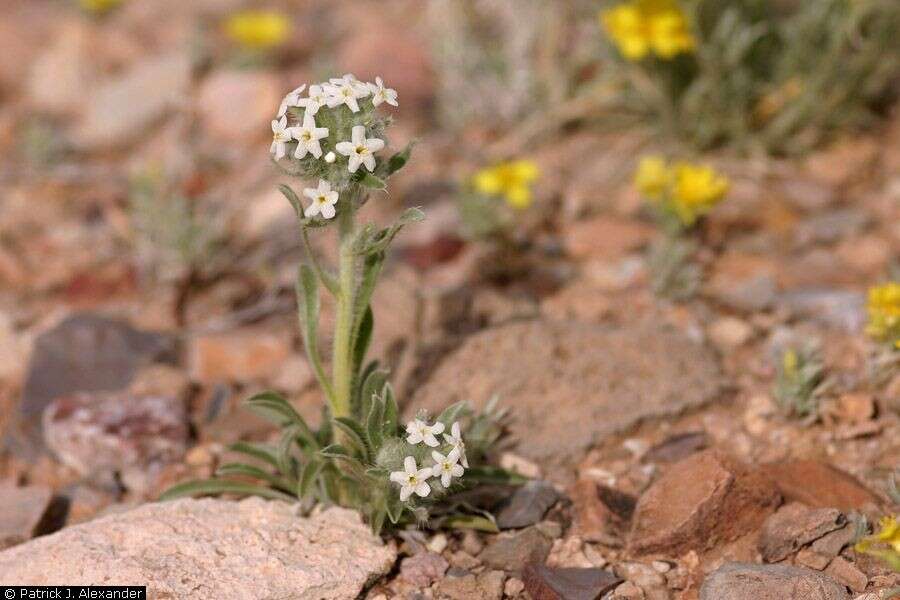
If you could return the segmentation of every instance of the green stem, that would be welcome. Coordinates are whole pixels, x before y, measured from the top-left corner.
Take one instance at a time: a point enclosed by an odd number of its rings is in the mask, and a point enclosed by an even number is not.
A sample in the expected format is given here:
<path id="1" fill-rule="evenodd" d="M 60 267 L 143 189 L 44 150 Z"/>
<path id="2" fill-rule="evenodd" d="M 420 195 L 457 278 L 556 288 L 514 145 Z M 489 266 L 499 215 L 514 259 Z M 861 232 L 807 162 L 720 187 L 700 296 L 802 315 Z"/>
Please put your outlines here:
<path id="1" fill-rule="evenodd" d="M 334 393 L 332 400 L 332 417 L 351 417 L 352 351 L 351 344 L 353 333 L 354 311 L 357 266 L 353 245 L 355 229 L 354 216 L 354 201 L 353 194 L 348 194 L 344 208 L 338 216 L 339 248 L 339 262 L 337 308 L 335 323 L 332 369 L 332 381 Z"/>

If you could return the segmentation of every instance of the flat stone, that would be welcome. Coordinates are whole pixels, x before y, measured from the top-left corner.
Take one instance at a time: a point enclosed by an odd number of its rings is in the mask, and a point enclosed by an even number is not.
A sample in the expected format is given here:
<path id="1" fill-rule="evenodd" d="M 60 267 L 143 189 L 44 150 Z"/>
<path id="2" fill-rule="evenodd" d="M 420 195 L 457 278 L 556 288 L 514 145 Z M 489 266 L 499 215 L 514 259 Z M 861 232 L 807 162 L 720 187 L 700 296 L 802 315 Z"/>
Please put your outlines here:
<path id="1" fill-rule="evenodd" d="M 48 488 L 40 486 L 17 487 L 10 482 L 0 482 L 0 550 L 25 542 L 37 535 L 48 532 L 48 518 L 53 501 L 53 492 Z"/>
<path id="2" fill-rule="evenodd" d="M 73 138 L 79 146 L 87 150 L 130 146 L 144 139 L 148 129 L 185 99 L 191 79 L 191 59 L 187 52 L 178 52 L 171 54 L 147 59 L 124 73 L 115 75 L 92 88 L 85 100 L 86 113 L 73 133 Z"/>
<path id="3" fill-rule="evenodd" d="M 186 407 L 181 399 L 167 396 L 133 396 L 127 393 L 81 393 L 55 400 L 44 413 L 43 428 L 47 447 L 65 464 L 84 476 L 94 478 L 118 473 L 128 490 L 144 491 L 163 467 L 179 460 L 186 453 L 189 436 L 188 417 Z"/>
<path id="4" fill-rule="evenodd" d="M 657 552 L 675 555 L 692 550 L 700 551 L 711 548 L 719 543 L 733 540 L 759 527 L 778 505 L 780 496 L 769 479 L 758 471 L 716 450 L 708 450 L 692 456 L 674 465 L 659 478 L 638 500 L 629 537 L 629 550 L 636 555 Z"/>
<path id="5" fill-rule="evenodd" d="M 783 506 L 766 520 L 762 528 L 758 546 L 764 562 L 780 562 L 807 544 L 820 538 L 827 533 L 840 528 L 846 523 L 846 519 L 842 513 L 836 509 L 830 508 L 813 509 L 795 502 Z"/>
<path id="6" fill-rule="evenodd" d="M 42 537 L 0 553 L 0 585 L 133 585 L 137 582 L 148 587 L 148 597 L 192 600 L 261 598 L 336 599 L 356 598 L 365 584 L 391 570 L 397 552 L 373 535 L 355 512 L 333 507 L 308 518 L 298 517 L 293 506 L 285 503 L 252 498 L 237 502 L 216 499 L 186 500 L 148 504 L 126 512 L 113 514 Z"/>
<path id="7" fill-rule="evenodd" d="M 502 529 L 513 529 L 527 527 L 540 521 L 546 513 L 560 498 L 559 494 L 550 483 L 542 481 L 530 481 L 523 485 L 517 487 L 511 498 L 496 512 L 497 525 Z"/>
<path id="8" fill-rule="evenodd" d="M 186 350 L 190 376 L 193 381 L 209 384 L 224 382 L 239 382 L 244 383 L 254 380 L 267 379 L 279 374 L 281 365 L 291 356 L 291 341 L 289 336 L 274 332 L 260 330 L 256 328 L 247 328 L 228 332 L 194 336 L 188 340 Z"/>
<path id="9" fill-rule="evenodd" d="M 765 465 L 763 468 L 787 501 L 794 501 L 818 508 L 836 508 L 845 513 L 863 508 L 867 505 L 881 505 L 880 499 L 853 477 L 827 464 L 813 460 L 797 460 Z"/>
<path id="10" fill-rule="evenodd" d="M 843 586 L 827 575 L 813 570 L 785 565 L 760 565 L 741 563 L 728 563 L 713 571 L 705 580 L 700 591 L 700 600 L 798 600 L 847 600 L 849 596 Z"/>
<path id="11" fill-rule="evenodd" d="M 503 572 L 498 570 L 492 570 L 476 575 L 467 573 L 460 576 L 449 576 L 435 584 L 435 597 L 439 600 L 501 600 L 503 593 L 505 576 Z"/>
<path id="12" fill-rule="evenodd" d="M 820 323 L 849 332 L 858 332 L 864 325 L 866 320 L 865 307 L 865 296 L 861 293 L 852 291 L 817 288 L 791 290 L 779 296 L 779 303 L 785 306 L 791 311 L 799 316 L 810 318 Z"/>
<path id="13" fill-rule="evenodd" d="M 531 596 L 532 600 L 595 600 L 621 583 L 622 579 L 612 572 L 596 568 L 558 568 L 548 567 L 539 563 L 534 562 L 527 565 L 524 572 L 524 578 L 525 588 Z"/>
<path id="14" fill-rule="evenodd" d="M 807 567 L 818 570 L 824 570 L 832 560 L 816 552 L 809 548 L 802 549 L 796 554 L 795 559 L 797 565 Z"/>
<path id="15" fill-rule="evenodd" d="M 824 571 L 848 587 L 855 592 L 864 592 L 868 584 L 868 577 L 859 569 L 841 556 L 836 556 Z"/>
<path id="16" fill-rule="evenodd" d="M 620 537 L 630 521 L 636 504 L 636 499 L 627 494 L 588 479 L 581 479 L 574 484 L 570 493 L 574 505 L 575 513 L 573 524 L 573 529 L 584 541 L 604 543 L 608 545 L 612 543 L 621 543 Z"/>
<path id="17" fill-rule="evenodd" d="M 137 330 L 125 322 L 89 313 L 71 315 L 55 327 L 37 337 L 23 388 L 21 402 L 16 421 L 18 437 L 13 442 L 15 447 L 33 447 L 41 444 L 41 421 L 44 410 L 54 399 L 78 392 L 113 391 L 127 388 L 143 366 L 172 355 L 173 343 L 169 337 L 161 334 Z"/>
<path id="18" fill-rule="evenodd" d="M 521 572 L 529 561 L 544 562 L 549 554 L 552 547 L 552 540 L 545 536 L 537 527 L 530 527 L 512 534 L 501 534 L 491 539 L 487 546 L 479 557 L 483 563 L 492 568 L 516 572 Z"/>
<path id="19" fill-rule="evenodd" d="M 703 431 L 674 434 L 651 448 L 641 457 L 641 461 L 650 463 L 661 462 L 665 463 L 678 461 L 707 448 L 710 444 L 709 435 Z"/>
<path id="20" fill-rule="evenodd" d="M 656 233 L 655 228 L 637 221 L 605 215 L 600 215 L 592 218 L 579 220 L 566 230 L 563 244 L 567 253 L 578 260 L 594 257 L 601 257 L 608 259 L 620 256 L 647 245 Z"/>
<path id="21" fill-rule="evenodd" d="M 516 417 L 510 428 L 520 443 L 517 452 L 532 460 L 549 459 L 571 460 L 572 455 L 643 420 L 673 415 L 716 399 L 721 386 L 720 372 L 712 352 L 682 334 L 653 322 L 617 328 L 574 322 L 529 320 L 492 328 L 467 338 L 459 348 L 445 358 L 427 380 L 418 387 L 406 412 L 410 416 L 423 409 L 435 414 L 454 401 L 468 400 L 480 408 L 496 393 L 506 405 L 515 406 Z M 553 418 L 548 418 L 548 407 L 553 407 Z"/>
<path id="22" fill-rule="evenodd" d="M 820 555 L 829 559 L 838 555 L 847 546 L 855 540 L 856 536 L 856 527 L 851 523 L 849 523 L 842 528 L 833 531 L 814 541 L 810 547 L 810 550 Z"/>
<path id="23" fill-rule="evenodd" d="M 416 589 L 424 589 L 442 577 L 449 567 L 449 563 L 439 554 L 432 552 L 420 552 L 412 556 L 403 559 L 400 564 L 400 573 L 398 578 L 404 584 Z"/>

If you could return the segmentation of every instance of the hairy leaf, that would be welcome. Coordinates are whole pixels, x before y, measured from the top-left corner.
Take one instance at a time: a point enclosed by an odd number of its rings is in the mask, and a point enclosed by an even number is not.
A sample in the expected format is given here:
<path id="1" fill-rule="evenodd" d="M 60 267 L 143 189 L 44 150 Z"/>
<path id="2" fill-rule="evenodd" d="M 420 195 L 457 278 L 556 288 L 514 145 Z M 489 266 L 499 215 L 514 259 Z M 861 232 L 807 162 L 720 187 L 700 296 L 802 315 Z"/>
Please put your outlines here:
<path id="1" fill-rule="evenodd" d="M 284 500 L 294 502 L 295 498 L 287 494 L 271 488 L 241 482 L 217 479 L 209 479 L 207 480 L 192 480 L 174 486 L 170 488 L 160 496 L 159 501 L 166 501 L 182 497 L 206 496 L 210 495 L 231 494 L 242 496 L 258 496 L 271 499 Z"/>

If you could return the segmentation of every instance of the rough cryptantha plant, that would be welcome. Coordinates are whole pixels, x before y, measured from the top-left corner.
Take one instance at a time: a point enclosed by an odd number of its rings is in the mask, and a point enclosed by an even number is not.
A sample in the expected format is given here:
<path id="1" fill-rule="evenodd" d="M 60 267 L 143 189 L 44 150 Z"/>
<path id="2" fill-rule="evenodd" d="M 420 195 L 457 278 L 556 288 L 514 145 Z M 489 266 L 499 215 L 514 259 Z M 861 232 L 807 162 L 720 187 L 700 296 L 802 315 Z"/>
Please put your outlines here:
<path id="1" fill-rule="evenodd" d="M 249 398 L 246 406 L 282 427 L 278 445 L 239 442 L 230 448 L 253 461 L 222 465 L 212 480 L 185 482 L 167 491 L 164 497 L 225 493 L 300 500 L 308 507 L 315 503 L 335 504 L 360 510 L 377 532 L 388 522 L 395 525 L 411 522 L 496 529 L 491 516 L 453 498 L 456 493 L 482 481 L 513 482 L 514 477 L 501 470 L 479 465 L 488 447 L 498 439 L 504 414 L 492 401 L 484 412 L 476 414 L 463 403 L 454 404 L 432 419 L 424 413 L 407 423 L 400 423 L 398 405 L 386 371 L 365 357 L 375 329 L 370 303 L 391 242 L 404 226 L 424 218 L 420 209 L 410 208 L 388 227 L 357 223 L 358 213 L 371 196 L 385 190 L 387 180 L 409 161 L 411 146 L 394 153 L 386 152 L 389 118 L 381 114 L 382 104 L 398 106 L 398 95 L 379 78 L 368 84 L 348 75 L 316 84 L 299 86 L 284 98 L 273 120 L 270 152 L 279 169 L 310 183 L 299 194 L 287 184 L 279 188 L 294 208 L 309 261 L 299 267 L 296 288 L 301 332 L 308 359 L 326 399 L 321 427 L 314 431 L 285 398 L 271 391 Z M 334 296 L 336 305 L 331 359 L 327 369 L 319 348 L 320 286 Z M 320 262 L 311 249 L 310 234 L 325 227 L 337 228 L 338 262 L 336 273 Z"/>

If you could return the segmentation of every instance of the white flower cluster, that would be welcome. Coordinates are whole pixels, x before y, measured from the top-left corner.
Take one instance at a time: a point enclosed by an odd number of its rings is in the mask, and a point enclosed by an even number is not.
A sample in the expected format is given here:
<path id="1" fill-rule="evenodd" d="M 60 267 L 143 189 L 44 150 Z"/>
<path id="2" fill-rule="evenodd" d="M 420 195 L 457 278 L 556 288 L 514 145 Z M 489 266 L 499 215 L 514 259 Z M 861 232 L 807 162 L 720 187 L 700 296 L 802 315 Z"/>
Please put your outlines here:
<path id="1" fill-rule="evenodd" d="M 374 137 L 368 138 L 365 124 L 355 124 L 350 131 L 350 139 L 337 139 L 331 144 L 334 150 L 323 154 L 322 142 L 328 140 L 330 134 L 341 135 L 340 131 L 332 132 L 329 127 L 320 127 L 317 123 L 317 116 L 322 117 L 320 110 L 324 107 L 338 111 L 345 106 L 354 115 L 361 111 L 360 100 L 371 98 L 371 108 L 376 108 L 383 103 L 398 106 L 396 91 L 385 87 L 381 78 L 377 76 L 374 84 L 358 81 L 354 75 L 348 74 L 340 78 L 333 78 L 326 82 L 309 86 L 307 96 L 302 96 L 307 86 L 304 84 L 287 94 L 282 101 L 275 120 L 271 123 L 273 138 L 270 150 L 276 160 L 282 160 L 288 153 L 288 144 L 297 143 L 292 157 L 300 161 L 310 156 L 316 160 L 322 159 L 332 165 L 337 159 L 335 152 L 347 158 L 347 168 L 352 175 L 362 166 L 370 172 L 374 172 L 376 165 L 375 154 L 385 147 L 384 140 Z M 321 179 L 317 188 L 306 188 L 303 193 L 314 201 L 303 213 L 308 217 L 318 215 L 326 219 L 334 218 L 336 211 L 334 206 L 338 199 L 338 191 L 332 191 L 330 183 Z M 289 125 L 290 108 L 303 108 L 302 119 L 297 125 Z"/>
<path id="2" fill-rule="evenodd" d="M 451 428 L 451 433 L 443 435 L 444 440 L 452 448 L 446 456 L 436 450 L 432 451 L 433 465 L 419 469 L 414 456 L 407 456 L 404 460 L 404 470 L 392 472 L 389 477 L 391 481 L 400 485 L 400 499 L 405 502 L 414 493 L 422 498 L 428 496 L 432 490 L 427 480 L 431 477 L 439 479 L 442 486 L 448 489 L 453 478 L 460 478 L 464 473 L 464 469 L 469 467 L 465 453 L 465 446 L 462 438 L 459 422 L 454 422 Z M 418 418 L 406 424 L 407 442 L 414 445 L 422 443 L 432 448 L 437 448 L 440 444 L 436 436 L 442 433 L 446 427 L 440 421 L 431 426 Z"/>

